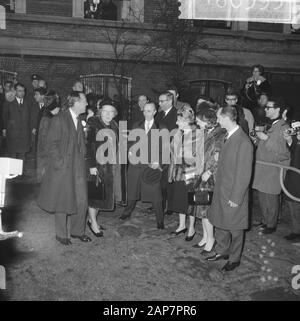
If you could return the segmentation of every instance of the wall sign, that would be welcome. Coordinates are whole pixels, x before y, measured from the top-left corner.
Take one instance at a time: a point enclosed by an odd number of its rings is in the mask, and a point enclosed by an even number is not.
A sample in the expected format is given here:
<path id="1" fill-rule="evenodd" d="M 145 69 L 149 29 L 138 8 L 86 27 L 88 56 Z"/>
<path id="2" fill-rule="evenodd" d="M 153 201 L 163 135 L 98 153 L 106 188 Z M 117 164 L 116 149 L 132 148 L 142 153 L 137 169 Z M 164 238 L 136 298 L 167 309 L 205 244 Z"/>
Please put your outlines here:
<path id="1" fill-rule="evenodd" d="M 297 23 L 295 21 L 300 19 L 297 15 L 300 10 L 300 0 L 181 0 L 179 9 L 181 13 L 179 17 L 181 19 L 221 20 L 230 21 L 249 21 L 258 22 L 281 23 Z"/>

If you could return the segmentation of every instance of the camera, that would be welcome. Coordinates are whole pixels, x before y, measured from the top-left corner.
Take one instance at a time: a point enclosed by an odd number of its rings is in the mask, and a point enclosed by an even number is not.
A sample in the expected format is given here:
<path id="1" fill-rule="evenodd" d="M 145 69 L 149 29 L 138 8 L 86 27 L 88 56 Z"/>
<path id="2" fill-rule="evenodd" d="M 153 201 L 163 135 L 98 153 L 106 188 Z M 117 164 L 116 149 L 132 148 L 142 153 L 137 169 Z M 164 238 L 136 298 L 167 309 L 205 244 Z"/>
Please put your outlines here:
<path id="1" fill-rule="evenodd" d="M 298 121 L 296 122 L 292 122 L 291 124 L 291 128 L 287 129 L 286 132 L 287 134 L 291 136 L 294 135 L 298 135 L 296 134 L 300 133 L 300 122 Z"/>

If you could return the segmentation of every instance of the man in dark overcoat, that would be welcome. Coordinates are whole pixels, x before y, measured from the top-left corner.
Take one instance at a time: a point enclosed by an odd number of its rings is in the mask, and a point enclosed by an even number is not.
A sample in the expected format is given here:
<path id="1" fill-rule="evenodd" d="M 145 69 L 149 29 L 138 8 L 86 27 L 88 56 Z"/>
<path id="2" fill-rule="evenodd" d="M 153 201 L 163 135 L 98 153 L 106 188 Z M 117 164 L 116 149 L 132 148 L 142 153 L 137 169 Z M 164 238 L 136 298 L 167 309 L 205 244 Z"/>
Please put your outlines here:
<path id="1" fill-rule="evenodd" d="M 300 185 L 299 180 L 300 176 L 297 172 L 289 170 L 286 174 L 284 185 L 288 191 L 294 198 L 286 197 L 286 202 L 288 206 L 291 219 L 290 224 L 291 233 L 283 237 L 288 241 L 296 243 L 296 242 L 300 242 Z M 284 139 L 285 139 L 290 150 L 291 158 L 290 166 L 296 168 L 300 170 L 300 130 L 294 135 L 290 135 L 288 131 L 283 132 Z M 300 121 L 298 121 L 293 124 L 296 128 L 300 128 Z"/>
<path id="2" fill-rule="evenodd" d="M 30 147 L 31 127 L 31 115 L 30 108 L 25 98 L 24 100 L 25 92 L 25 86 L 20 83 L 16 83 L 15 88 L 16 94 L 14 100 L 10 102 L 6 100 L 3 107 L 3 136 L 6 137 L 7 153 L 9 157 L 25 160 L 25 154 L 29 151 Z"/>
<path id="3" fill-rule="evenodd" d="M 33 124 L 33 128 L 35 128 L 35 145 L 37 145 L 38 139 L 39 126 L 40 126 L 41 119 L 46 109 L 45 102 L 45 97 L 47 93 L 47 90 L 44 88 L 36 88 L 34 91 L 34 98 L 36 102 L 36 106 L 37 108 L 36 113 L 34 119 L 35 119 L 35 123 Z"/>
<path id="4" fill-rule="evenodd" d="M 227 130 L 226 139 L 221 150 L 218 161 L 218 166 L 212 204 L 208 216 L 210 222 L 215 228 L 215 235 L 217 243 L 214 255 L 205 258 L 210 261 L 214 261 L 222 259 L 229 259 L 222 270 L 230 271 L 236 268 L 240 263 L 244 240 L 244 231 L 248 228 L 249 220 L 248 215 L 249 187 L 252 171 L 253 151 L 253 147 L 249 138 L 237 123 L 237 112 L 235 108 L 231 106 L 227 106 L 218 111 L 218 121 L 222 127 Z"/>
<path id="5" fill-rule="evenodd" d="M 168 129 L 170 133 L 177 128 L 177 110 L 174 106 L 174 95 L 170 92 L 164 92 L 159 97 L 159 104 L 161 111 L 160 110 L 155 118 L 155 120 L 159 127 L 160 130 L 164 128 Z M 163 198 L 163 206 L 166 210 L 167 195 L 168 179 L 168 165 L 164 163 L 161 181 L 161 185 Z M 171 215 L 173 212 L 167 210 L 164 215 Z"/>
<path id="6" fill-rule="evenodd" d="M 32 157 L 36 157 L 36 147 L 37 139 L 36 134 L 38 129 L 37 124 L 38 115 L 40 110 L 39 105 L 35 98 L 35 90 L 39 88 L 39 80 L 42 78 L 36 74 L 31 75 L 31 81 L 32 87 L 30 91 L 26 93 L 26 99 L 28 102 L 30 107 L 31 115 L 31 126 L 32 130 L 31 135 L 31 151 Z"/>
<path id="7" fill-rule="evenodd" d="M 140 199 L 145 202 L 152 202 L 152 206 L 156 213 L 157 225 L 157 229 L 164 229 L 164 223 L 162 199 L 161 186 L 160 181 L 150 184 L 149 184 L 142 179 L 142 176 L 145 170 L 149 169 L 149 165 L 152 169 L 159 170 L 159 155 L 160 151 L 156 150 L 151 150 L 151 144 L 152 130 L 159 129 L 157 124 L 155 123 L 154 116 L 156 113 L 156 107 L 154 103 L 147 103 L 144 107 L 144 120 L 135 124 L 132 130 L 139 129 L 144 130 L 147 135 L 148 146 L 147 147 L 148 153 L 147 162 L 142 162 L 135 164 L 130 163 L 128 169 L 127 177 L 128 187 L 128 204 L 123 213 L 120 219 L 126 219 L 130 217 L 132 212 L 135 208 L 136 202 Z M 156 162 L 152 162 L 151 155 L 154 151 Z"/>
<path id="8" fill-rule="evenodd" d="M 56 239 L 63 244 L 67 245 L 71 244 L 70 237 L 77 238 L 84 242 L 88 242 L 92 240 L 84 234 L 85 230 L 87 209 L 88 204 L 87 199 L 87 189 L 85 159 L 85 144 L 83 128 L 78 116 L 86 111 L 87 102 L 84 93 L 72 92 L 68 98 L 68 102 L 69 108 L 52 118 L 47 137 L 48 157 L 48 164 L 42 182 L 40 192 L 37 203 L 44 210 L 55 214 L 55 221 Z"/>

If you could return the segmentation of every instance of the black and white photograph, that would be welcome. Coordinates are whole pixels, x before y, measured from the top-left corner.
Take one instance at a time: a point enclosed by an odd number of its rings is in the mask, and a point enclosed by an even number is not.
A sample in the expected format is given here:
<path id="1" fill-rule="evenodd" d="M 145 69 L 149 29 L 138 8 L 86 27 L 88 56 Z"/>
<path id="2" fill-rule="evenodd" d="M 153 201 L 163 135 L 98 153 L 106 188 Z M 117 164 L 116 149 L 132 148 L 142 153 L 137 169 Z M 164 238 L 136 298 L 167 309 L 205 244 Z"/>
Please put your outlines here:
<path id="1" fill-rule="evenodd" d="M 170 317 L 199 319 L 202 314 L 201 303 L 210 301 L 300 301 L 300 0 L 0 0 L 0 301 L 98 301 L 96 318 L 120 317 L 124 319 Z"/>

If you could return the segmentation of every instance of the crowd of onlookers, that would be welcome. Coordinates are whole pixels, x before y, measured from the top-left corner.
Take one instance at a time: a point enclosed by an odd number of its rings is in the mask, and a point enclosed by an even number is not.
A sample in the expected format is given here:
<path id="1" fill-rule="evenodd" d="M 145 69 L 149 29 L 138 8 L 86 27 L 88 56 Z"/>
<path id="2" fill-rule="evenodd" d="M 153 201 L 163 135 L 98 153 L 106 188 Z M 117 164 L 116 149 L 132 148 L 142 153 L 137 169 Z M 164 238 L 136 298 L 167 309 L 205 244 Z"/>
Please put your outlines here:
<path id="1" fill-rule="evenodd" d="M 84 121 L 85 159 L 88 168 L 86 180 L 91 183 L 96 176 L 99 197 L 91 196 L 91 187 L 87 191 L 88 205 L 83 216 L 88 211 L 88 226 L 96 237 L 103 236 L 103 227 L 98 224 L 97 215 L 100 210 L 114 210 L 116 203 L 125 207 L 120 219 L 124 220 L 130 218 L 138 200 L 152 203 L 151 209 L 155 211 L 158 229 L 164 229 L 164 216 L 179 213 L 179 226 L 171 234 L 175 236 L 186 233 L 185 241 L 192 241 L 196 233 L 195 222 L 197 218 L 202 220 L 203 232 L 201 241 L 193 246 L 201 249 L 201 255 L 209 261 L 223 259 L 228 260 L 223 270 L 232 270 L 238 266 L 241 258 L 245 231 L 251 226 L 258 226 L 264 234 L 275 233 L 283 201 L 287 204 L 291 218 L 291 233 L 284 238 L 290 242 L 300 242 L 300 193 L 299 174 L 291 170 L 286 171 L 283 178 L 284 186 L 280 180 L 280 166 L 291 166 L 300 169 L 300 123 L 291 119 L 292 112 L 282 99 L 272 95 L 271 85 L 264 76 L 262 65 L 253 66 L 252 76 L 248 78 L 240 91 L 229 87 L 226 92 L 224 102 L 220 105 L 210 97 L 200 96 L 195 107 L 180 101 L 176 88 L 169 88 L 159 96 L 157 105 L 145 95 L 140 95 L 136 106 L 131 111 L 128 129 L 143 129 L 150 138 L 153 129 L 177 130 L 169 143 L 171 162 L 164 165 L 159 156 L 154 164 L 149 150 L 149 163 L 123 165 L 116 160 L 110 164 L 102 164 L 97 153 L 100 143 L 96 136 L 101 130 L 109 128 L 118 136 L 118 115 L 122 110 L 121 106 L 112 100 L 86 92 L 82 82 L 76 80 L 64 108 L 57 93 L 47 88 L 47 83 L 37 75 L 32 75 L 32 90 L 25 93 L 25 87 L 20 83 L 6 82 L 0 89 L 0 95 L 2 144 L 1 153 L 11 157 L 24 159 L 29 150 L 36 156 L 38 180 L 42 182 L 53 160 L 49 155 L 60 145 L 55 115 L 70 111 L 77 131 L 76 115 Z M 67 245 L 71 243 L 68 236 L 61 232 L 58 240 Z M 195 201 L 197 196 L 213 196 L 209 202 Z M 79 236 L 82 241 L 90 241 L 83 231 Z M 256 204 L 256 215 L 249 215 L 249 206 L 252 213 Z M 108 140 L 114 144 L 113 148 L 118 148 L 118 141 Z M 83 151 L 78 139 L 79 153 Z M 61 227 L 61 222 L 56 226 Z"/>

